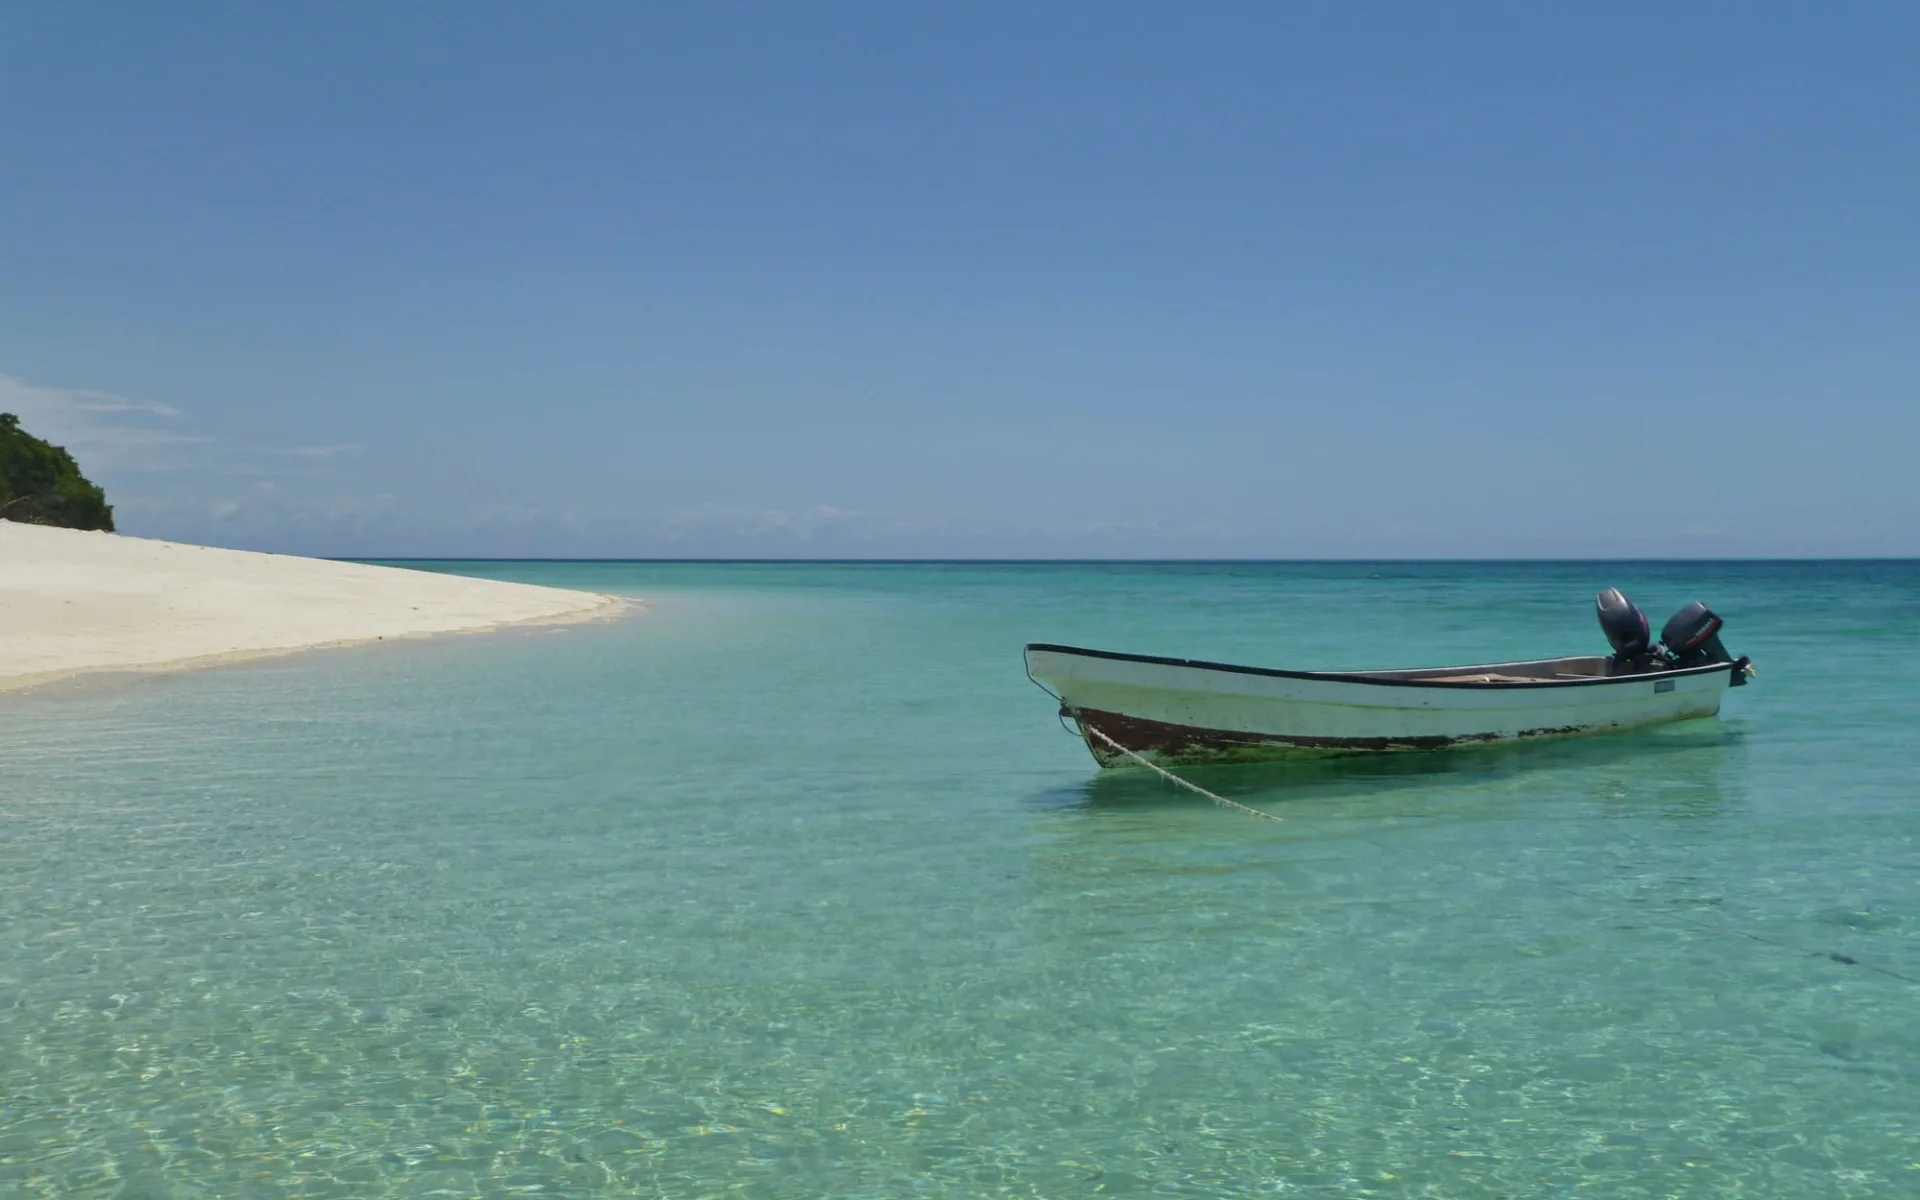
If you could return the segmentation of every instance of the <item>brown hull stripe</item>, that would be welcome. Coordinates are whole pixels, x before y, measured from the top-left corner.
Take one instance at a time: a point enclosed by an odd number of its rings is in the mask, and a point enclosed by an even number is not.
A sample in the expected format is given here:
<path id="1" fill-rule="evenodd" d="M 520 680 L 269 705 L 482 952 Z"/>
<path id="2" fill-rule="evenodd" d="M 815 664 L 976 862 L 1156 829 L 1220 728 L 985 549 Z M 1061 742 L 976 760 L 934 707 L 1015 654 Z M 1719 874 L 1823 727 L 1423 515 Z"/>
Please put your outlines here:
<path id="1" fill-rule="evenodd" d="M 1167 761 L 1243 758 L 1314 757 L 1362 753 L 1433 750 L 1505 740 L 1498 734 L 1440 735 L 1347 738 L 1297 736 L 1222 730 L 1157 722 L 1102 710 L 1062 708 L 1062 715 L 1091 724 L 1128 749 Z M 1522 730 L 1516 738 L 1562 736 L 1583 732 L 1584 726 Z M 1091 752 L 1103 764 L 1124 759 L 1110 748 L 1088 739 Z"/>

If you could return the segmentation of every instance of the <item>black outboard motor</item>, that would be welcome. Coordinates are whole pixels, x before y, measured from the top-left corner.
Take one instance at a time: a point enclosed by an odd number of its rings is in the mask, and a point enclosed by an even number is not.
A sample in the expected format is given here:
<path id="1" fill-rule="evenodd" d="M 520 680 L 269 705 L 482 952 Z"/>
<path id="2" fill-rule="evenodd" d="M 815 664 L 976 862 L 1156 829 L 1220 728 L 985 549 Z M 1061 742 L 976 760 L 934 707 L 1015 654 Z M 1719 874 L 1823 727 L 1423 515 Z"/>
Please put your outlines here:
<path id="1" fill-rule="evenodd" d="M 1673 667 L 1681 669 L 1724 664 L 1731 665 L 1731 686 L 1743 686 L 1755 670 L 1747 656 L 1735 658 L 1725 649 L 1718 635 L 1724 621 L 1702 603 L 1694 602 L 1679 610 L 1663 627 L 1662 638 L 1665 652 Z"/>
<path id="2" fill-rule="evenodd" d="M 1686 668 L 1719 663 L 1731 663 L 1733 659 L 1717 636 L 1723 625 L 1723 620 L 1700 602 L 1693 602 L 1675 613 L 1663 627 L 1661 640 L 1677 668 Z"/>
<path id="3" fill-rule="evenodd" d="M 1642 611 L 1617 589 L 1609 588 L 1599 593 L 1596 599 L 1596 611 L 1602 628 L 1614 650 L 1611 674 L 1626 674 L 1661 669 L 1666 665 L 1663 657 L 1653 648 L 1648 620 Z"/>

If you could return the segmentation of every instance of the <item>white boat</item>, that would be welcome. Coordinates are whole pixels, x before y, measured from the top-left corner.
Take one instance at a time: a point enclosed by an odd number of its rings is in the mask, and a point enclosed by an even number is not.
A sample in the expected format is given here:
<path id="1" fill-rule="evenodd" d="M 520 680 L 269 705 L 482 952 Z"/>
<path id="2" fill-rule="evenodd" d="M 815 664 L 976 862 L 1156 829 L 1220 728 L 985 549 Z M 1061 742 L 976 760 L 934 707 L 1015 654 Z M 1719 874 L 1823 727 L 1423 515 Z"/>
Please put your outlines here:
<path id="1" fill-rule="evenodd" d="M 1600 618 L 1617 653 L 1456 667 L 1348 672 L 1287 670 L 1122 653 L 1035 642 L 1024 649 L 1029 676 L 1055 696 L 1101 766 L 1126 765 L 1130 752 L 1156 764 L 1265 760 L 1440 749 L 1604 733 L 1715 715 L 1728 687 L 1742 685 L 1753 671 L 1748 659 L 1728 656 L 1717 638 L 1721 620 L 1700 604 L 1690 605 L 1667 623 L 1661 647 L 1649 644 L 1644 616 L 1612 588 L 1600 595 Z"/>

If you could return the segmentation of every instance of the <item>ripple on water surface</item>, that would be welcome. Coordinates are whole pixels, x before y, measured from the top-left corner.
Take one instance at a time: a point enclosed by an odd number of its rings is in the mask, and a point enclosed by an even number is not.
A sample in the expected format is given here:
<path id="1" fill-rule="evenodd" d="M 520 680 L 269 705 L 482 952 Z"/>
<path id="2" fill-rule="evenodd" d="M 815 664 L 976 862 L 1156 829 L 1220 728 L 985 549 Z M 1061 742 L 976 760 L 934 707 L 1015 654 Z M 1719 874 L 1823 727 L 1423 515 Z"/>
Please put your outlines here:
<path id="1" fill-rule="evenodd" d="M 859 567 L 560 564 L 463 568 L 652 596 L 655 610 L 621 624 L 348 651 L 0 702 L 0 1195 L 78 1197 L 1196 1195 L 1307 1193 L 1395 1196 L 1901 1195 L 1920 1190 L 1920 930 L 1911 728 L 1920 569 L 1779 565 Z M 1592 644 L 1586 596 L 1616 581 L 1654 608 L 1706 597 L 1764 673 L 1721 720 L 1628 737 L 1459 756 L 1197 772 L 1207 786 L 1289 818 L 1254 822 L 1125 772 L 1099 776 L 1019 673 L 1018 644 L 1040 638 L 1291 665 L 1362 666 L 1495 658 Z M 1863 672 L 1840 679 L 1825 658 L 1842 635 Z M 1817 639 L 1797 615 L 1816 592 L 1827 618 Z"/>

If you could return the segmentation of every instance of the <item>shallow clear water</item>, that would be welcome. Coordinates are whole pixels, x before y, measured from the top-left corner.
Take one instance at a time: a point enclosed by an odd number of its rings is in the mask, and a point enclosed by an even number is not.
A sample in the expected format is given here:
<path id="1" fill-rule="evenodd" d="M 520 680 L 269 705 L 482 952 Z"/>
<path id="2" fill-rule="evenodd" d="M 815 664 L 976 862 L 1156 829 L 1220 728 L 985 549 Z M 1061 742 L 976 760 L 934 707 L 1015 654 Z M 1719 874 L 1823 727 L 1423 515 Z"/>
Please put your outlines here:
<path id="1" fill-rule="evenodd" d="M 233 669 L 50 689 L 0 704 L 0 1196 L 100 1197 L 1169 1195 L 1604 1196 L 1877 1196 L 1920 1194 L 1920 564 L 910 565 L 440 564 L 445 569 L 646 595 L 653 610 L 619 623 L 322 652 Z M 1206 786 L 1289 819 L 1255 822 L 1130 772 L 1100 774 L 1021 673 L 1020 644 L 1034 639 L 1295 667 L 1390 667 L 1598 650 L 1591 593 L 1621 585 L 1658 621 L 1696 596 L 1729 617 L 1728 644 L 1762 670 L 1719 720 L 1609 739 L 1391 760 L 1195 771 Z"/>

